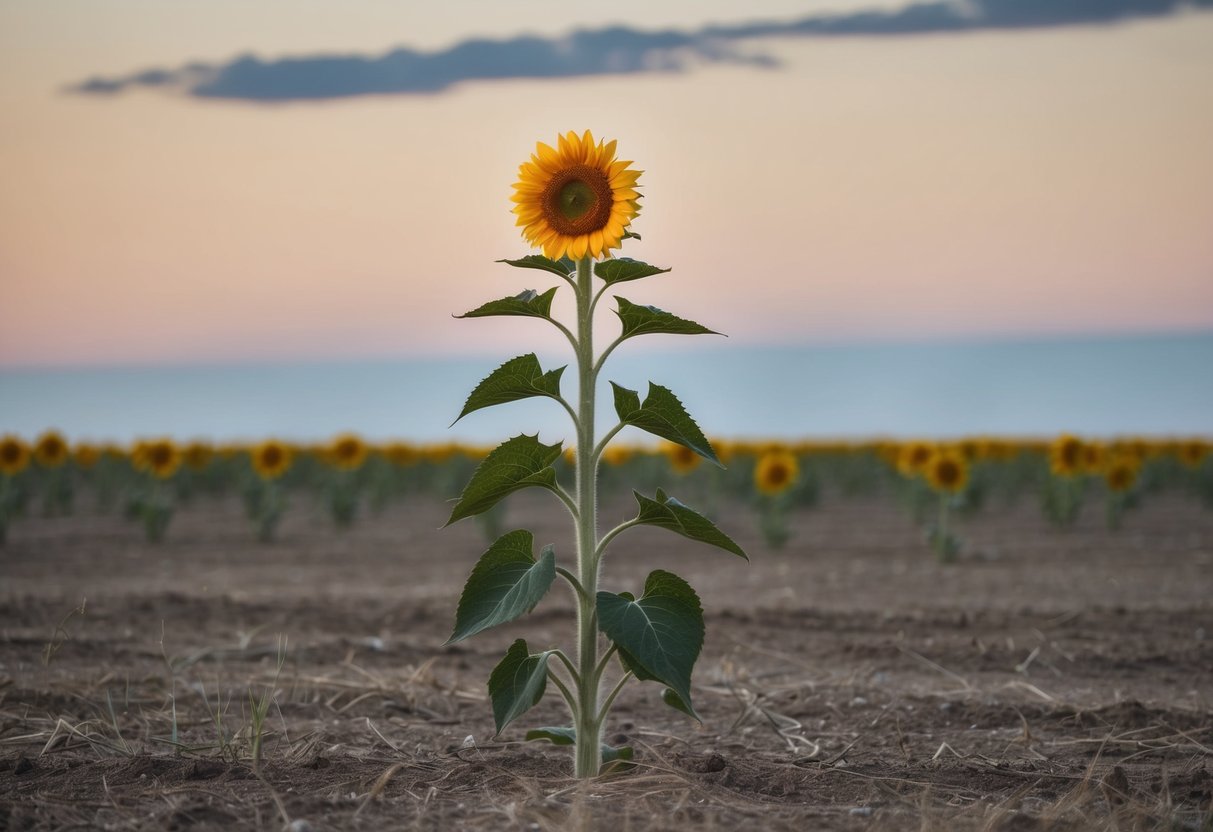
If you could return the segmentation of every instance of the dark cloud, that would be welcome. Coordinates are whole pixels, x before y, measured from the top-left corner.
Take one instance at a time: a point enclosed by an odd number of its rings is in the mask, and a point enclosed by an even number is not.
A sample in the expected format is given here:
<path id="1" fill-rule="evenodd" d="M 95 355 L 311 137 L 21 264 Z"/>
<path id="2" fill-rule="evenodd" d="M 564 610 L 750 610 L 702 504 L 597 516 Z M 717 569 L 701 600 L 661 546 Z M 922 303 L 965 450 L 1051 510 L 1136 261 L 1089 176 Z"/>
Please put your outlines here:
<path id="1" fill-rule="evenodd" d="M 116 78 L 94 77 L 69 87 L 72 92 L 97 95 L 114 94 L 138 87 L 169 89 L 195 97 L 270 102 L 334 99 L 363 95 L 433 94 L 463 82 L 497 79 L 535 79 L 686 71 L 698 63 L 737 63 L 770 67 L 778 63 L 768 55 L 744 51 L 739 42 L 778 37 L 879 37 L 1102 24 L 1169 15 L 1188 9 L 1213 9 L 1213 0 L 958 0 L 912 4 L 901 9 L 815 15 L 789 22 L 713 26 L 694 31 L 645 32 L 622 26 L 576 32 L 564 38 L 519 37 L 505 40 L 470 39 L 443 51 L 423 52 L 402 47 L 381 55 L 317 55 L 264 60 L 250 54 L 216 65 L 193 63 L 174 69 L 152 69 Z"/>

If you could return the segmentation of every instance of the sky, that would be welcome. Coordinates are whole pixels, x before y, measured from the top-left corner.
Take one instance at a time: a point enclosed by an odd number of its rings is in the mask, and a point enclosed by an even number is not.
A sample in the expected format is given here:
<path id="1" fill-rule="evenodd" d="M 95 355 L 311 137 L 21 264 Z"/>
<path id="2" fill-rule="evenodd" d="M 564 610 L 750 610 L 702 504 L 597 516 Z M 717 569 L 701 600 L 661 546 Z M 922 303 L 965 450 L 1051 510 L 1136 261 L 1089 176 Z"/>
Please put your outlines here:
<path id="1" fill-rule="evenodd" d="M 1213 317 L 1213 4 L 1144 0 L 969 0 L 965 2 L 638 2 L 592 4 L 466 0 L 419 4 L 372 0 L 106 0 L 0 0 L 0 367 L 54 367 L 511 354 L 560 344 L 535 321 L 452 319 L 487 300 L 549 285 L 493 261 L 529 253 L 509 214 L 511 185 L 535 143 L 572 128 L 619 140 L 619 152 L 643 171 L 644 208 L 622 253 L 674 269 L 669 275 L 629 285 L 625 296 L 696 320 L 749 345 L 856 343 L 1209 331 Z"/>

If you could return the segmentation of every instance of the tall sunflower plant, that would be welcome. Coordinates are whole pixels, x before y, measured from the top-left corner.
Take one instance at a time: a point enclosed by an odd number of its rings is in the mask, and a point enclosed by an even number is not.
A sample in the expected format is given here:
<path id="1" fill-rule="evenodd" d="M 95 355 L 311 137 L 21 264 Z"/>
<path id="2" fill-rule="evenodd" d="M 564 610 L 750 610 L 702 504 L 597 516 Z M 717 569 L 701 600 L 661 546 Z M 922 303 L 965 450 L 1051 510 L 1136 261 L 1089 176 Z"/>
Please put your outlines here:
<path id="1" fill-rule="evenodd" d="M 551 399 L 569 415 L 573 430 L 571 490 L 560 483 L 554 465 L 564 454 L 564 443 L 544 444 L 537 435 L 518 434 L 490 451 L 472 474 L 452 510 L 447 525 L 488 512 L 509 495 L 526 487 L 548 490 L 569 511 L 576 544 L 567 555 L 549 544 L 536 553 L 534 535 L 526 529 L 507 530 L 482 553 L 462 591 L 450 644 L 529 614 L 560 578 L 572 594 L 577 609 L 574 649 L 515 640 L 490 675 L 488 687 L 497 735 L 536 705 L 551 685 L 567 706 L 571 724 L 530 729 L 525 738 L 572 747 L 575 777 L 595 777 L 632 759 L 633 749 L 602 744 L 604 726 L 618 694 L 630 680 L 658 683 L 663 703 L 697 720 L 690 680 L 704 640 L 704 619 L 699 597 L 686 579 L 656 568 L 639 587 L 608 587 L 603 579 L 603 564 L 616 538 L 635 526 L 656 526 L 748 560 L 742 548 L 703 515 L 659 489 L 651 496 L 633 490 L 638 514 L 601 534 L 598 523 L 598 469 L 610 442 L 624 427 L 635 427 L 681 446 L 713 464 L 720 464 L 711 444 L 671 389 L 651 382 L 645 396 L 612 381 L 616 424 L 600 436 L 596 431 L 596 384 L 610 354 L 630 339 L 648 334 L 715 334 L 711 329 L 659 309 L 613 295 L 621 330 L 600 351 L 595 343 L 594 314 L 601 301 L 624 284 L 665 274 L 671 270 L 611 254 L 630 238 L 640 239 L 629 230 L 640 209 L 639 171 L 616 157 L 616 143 L 598 141 L 587 131 L 559 136 L 555 147 L 542 143 L 520 168 L 512 199 L 523 238 L 543 253 L 498 261 L 556 283 L 550 289 L 525 291 L 487 303 L 458 317 L 514 316 L 540 319 L 563 333 L 574 355 L 576 398 L 565 398 L 562 381 L 568 365 L 546 370 L 533 352 L 511 358 L 491 373 L 472 390 L 455 421 L 484 408 L 535 397 Z M 576 320 L 567 325 L 552 315 L 552 298 L 567 287 L 575 299 Z"/>

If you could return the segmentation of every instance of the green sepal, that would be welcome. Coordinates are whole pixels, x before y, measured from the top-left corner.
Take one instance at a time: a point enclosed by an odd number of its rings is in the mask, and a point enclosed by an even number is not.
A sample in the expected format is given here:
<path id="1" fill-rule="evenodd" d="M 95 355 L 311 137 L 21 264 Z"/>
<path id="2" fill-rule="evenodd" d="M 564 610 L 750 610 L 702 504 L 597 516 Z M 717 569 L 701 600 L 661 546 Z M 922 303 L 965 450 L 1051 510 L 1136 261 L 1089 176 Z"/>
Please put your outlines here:
<path id="1" fill-rule="evenodd" d="M 644 403 L 640 402 L 638 392 L 612 382 L 615 408 L 621 422 L 635 427 L 688 448 L 718 466 L 723 468 L 707 439 L 680 401 L 669 389 L 651 382 Z"/>
<path id="2" fill-rule="evenodd" d="M 510 647 L 503 658 L 492 671 L 488 685 L 496 727 L 496 734 L 500 734 L 509 723 L 538 703 L 546 690 L 547 674 L 547 663 L 552 651 L 530 655 L 525 639 L 517 639 Z"/>
<path id="3" fill-rule="evenodd" d="M 576 739 L 576 728 L 571 726 L 561 726 L 559 727 L 544 727 L 529 730 L 525 736 L 525 741 L 548 741 L 557 746 L 574 746 Z M 604 768 L 609 764 L 619 762 L 631 762 L 634 757 L 634 749 L 630 746 L 614 747 L 602 742 L 601 747 L 601 761 Z"/>
<path id="4" fill-rule="evenodd" d="M 702 647 L 704 636 L 703 614 L 698 596 L 685 580 L 669 572 L 654 569 L 646 580 L 643 595 L 634 601 L 610 592 L 597 592 L 597 600 L 600 630 L 615 644 L 626 667 L 643 680 L 656 680 L 671 688 L 693 714 L 690 692 L 691 673 Z"/>
<path id="5" fill-rule="evenodd" d="M 502 499 L 515 491 L 532 486 L 543 487 L 552 490 L 556 489 L 556 474 L 551 465 L 561 454 L 562 442 L 549 446 L 539 442 L 537 436 L 522 434 L 506 441 L 490 452 L 476 469 L 447 521 L 446 526 L 464 518 L 482 513 L 490 509 Z"/>
<path id="6" fill-rule="evenodd" d="M 622 324 L 620 340 L 644 334 L 673 334 L 678 335 L 721 334 L 692 321 L 681 318 L 656 307 L 635 304 L 622 297 L 616 296 L 618 308 L 616 312 Z"/>
<path id="7" fill-rule="evenodd" d="M 594 273 L 608 285 L 631 281 L 647 277 L 670 272 L 670 268 L 662 268 L 629 258 L 611 258 L 595 264 Z"/>
<path id="8" fill-rule="evenodd" d="M 552 273 L 568 281 L 576 266 L 569 261 L 573 268 L 565 268 L 566 260 L 556 261 L 540 255 L 528 255 L 518 259 L 502 259 L 495 262 L 504 263 L 517 268 L 533 269 Z"/>
<path id="9" fill-rule="evenodd" d="M 500 366 L 478 384 L 469 396 L 462 410 L 452 425 L 471 412 L 496 405 L 538 396 L 558 398 L 560 394 L 560 380 L 565 367 L 561 367 L 544 374 L 536 354 L 532 353 L 511 359 Z"/>
<path id="10" fill-rule="evenodd" d="M 636 520 L 638 524 L 655 526 L 669 530 L 685 537 L 717 547 L 748 560 L 748 556 L 740 546 L 705 517 L 679 501 L 666 495 L 659 487 L 653 500 L 633 490 L 639 508 Z"/>
<path id="11" fill-rule="evenodd" d="M 498 316 L 520 316 L 550 318 L 551 305 L 557 289 L 554 287 L 540 294 L 530 288 L 514 296 L 491 301 L 456 318 L 468 318 Z"/>
<path id="12" fill-rule="evenodd" d="M 533 535 L 528 530 L 514 530 L 498 538 L 481 557 L 469 576 L 459 602 L 454 630 L 446 644 L 458 642 L 484 630 L 516 619 L 530 612 L 548 591 L 556 576 L 554 549 L 546 546 L 537 561 L 533 554 Z"/>

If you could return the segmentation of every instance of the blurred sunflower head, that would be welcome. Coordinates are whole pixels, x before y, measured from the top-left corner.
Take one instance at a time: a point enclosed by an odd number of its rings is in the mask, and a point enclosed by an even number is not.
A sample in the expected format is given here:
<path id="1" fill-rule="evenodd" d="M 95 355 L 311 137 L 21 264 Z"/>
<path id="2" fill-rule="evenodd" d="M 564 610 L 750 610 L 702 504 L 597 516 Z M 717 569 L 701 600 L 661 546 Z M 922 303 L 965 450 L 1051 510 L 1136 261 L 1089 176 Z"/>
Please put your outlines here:
<path id="1" fill-rule="evenodd" d="M 250 460 L 253 468 L 261 479 L 266 480 L 276 479 L 282 475 L 290 468 L 293 458 L 292 449 L 286 444 L 277 440 L 269 439 L 253 447 L 250 452 Z"/>
<path id="2" fill-rule="evenodd" d="M 172 440 L 165 438 L 142 443 L 142 461 L 146 470 L 158 479 L 166 479 L 172 476 L 178 469 L 182 461 L 182 455 L 180 450 Z"/>
<path id="3" fill-rule="evenodd" d="M 958 451 L 943 447 L 933 454 L 925 466 L 924 471 L 927 481 L 935 491 L 954 494 L 963 490 L 968 482 L 969 466 L 965 457 Z"/>
<path id="4" fill-rule="evenodd" d="M 337 436 L 330 444 L 327 450 L 328 459 L 334 466 L 342 470 L 351 470 L 359 468 L 365 461 L 369 452 L 368 446 L 361 438 L 353 434 L 348 433 Z"/>
<path id="5" fill-rule="evenodd" d="M 72 458 L 76 466 L 81 469 L 89 469 L 96 465 L 102 455 L 102 449 L 96 445 L 89 443 L 78 443 L 73 450 L 72 454 Z"/>
<path id="6" fill-rule="evenodd" d="M 28 467 L 31 457 L 31 451 L 29 445 L 19 437 L 14 435 L 6 435 L 0 438 L 0 474 L 7 476 L 14 476 Z"/>
<path id="7" fill-rule="evenodd" d="M 668 442 L 663 444 L 662 451 L 672 469 L 679 475 L 685 475 L 696 469 L 701 461 L 701 457 L 693 451 L 677 443 Z"/>
<path id="8" fill-rule="evenodd" d="M 385 458 L 394 465 L 404 467 L 416 464 L 420 459 L 421 454 L 415 445 L 404 442 L 390 442 L 381 449 Z"/>
<path id="9" fill-rule="evenodd" d="M 1104 444 L 1097 442 L 1088 442 L 1083 444 L 1082 463 L 1083 470 L 1092 475 L 1097 475 L 1103 471 L 1108 457 L 1108 450 Z"/>
<path id="10" fill-rule="evenodd" d="M 542 249 L 546 257 L 556 260 L 566 256 L 575 260 L 588 256 L 599 259 L 621 245 L 625 230 L 639 213 L 639 192 L 635 189 L 641 172 L 630 169 L 631 161 L 617 161 L 615 157 L 616 141 L 595 143 L 589 130 L 579 137 L 574 131 L 558 137 L 556 149 L 540 141 L 530 161 L 519 166 L 519 178 L 511 198 L 523 237 L 533 246 Z"/>
<path id="11" fill-rule="evenodd" d="M 1134 457 L 1127 455 L 1118 455 L 1107 460 L 1103 471 L 1106 485 L 1109 490 L 1115 493 L 1123 493 L 1129 491 L 1135 484 L 1138 476 L 1139 464 Z"/>
<path id="12" fill-rule="evenodd" d="M 918 476 L 923 473 L 927 464 L 935 454 L 937 449 L 934 443 L 922 441 L 911 441 L 901 445 L 897 454 L 897 469 L 903 476 L 910 477 Z"/>
<path id="13" fill-rule="evenodd" d="M 214 449 L 209 443 L 201 441 L 192 441 L 183 450 L 184 463 L 191 469 L 198 471 L 205 469 L 211 461 L 214 455 Z"/>
<path id="14" fill-rule="evenodd" d="M 789 451 L 781 449 L 767 450 L 760 456 L 754 470 L 755 485 L 760 492 L 769 496 L 775 496 L 784 492 L 794 484 L 799 474 L 799 463 L 797 457 Z"/>
<path id="15" fill-rule="evenodd" d="M 34 459 L 39 465 L 45 468 L 56 468 L 61 466 L 69 459 L 70 451 L 67 441 L 61 434 L 54 430 L 47 430 L 36 441 L 33 452 Z"/>
<path id="16" fill-rule="evenodd" d="M 1049 448 L 1050 468 L 1055 475 L 1070 477 L 1074 476 L 1081 472 L 1084 460 L 1084 443 L 1076 437 L 1068 434 L 1062 434 L 1053 441 Z"/>
<path id="17" fill-rule="evenodd" d="M 1184 465 L 1191 468 L 1199 468 L 1209 454 L 1211 449 L 1210 443 L 1199 440 L 1190 440 L 1179 443 L 1177 450 L 1177 456 Z"/>
<path id="18" fill-rule="evenodd" d="M 613 467 L 618 467 L 624 465 L 632 459 L 634 455 L 634 449 L 628 446 L 620 444 L 610 445 L 603 451 L 602 460 L 606 465 Z"/>

